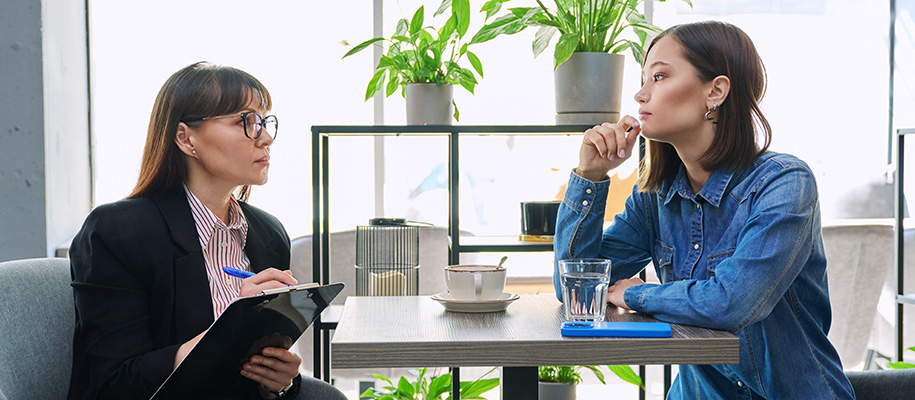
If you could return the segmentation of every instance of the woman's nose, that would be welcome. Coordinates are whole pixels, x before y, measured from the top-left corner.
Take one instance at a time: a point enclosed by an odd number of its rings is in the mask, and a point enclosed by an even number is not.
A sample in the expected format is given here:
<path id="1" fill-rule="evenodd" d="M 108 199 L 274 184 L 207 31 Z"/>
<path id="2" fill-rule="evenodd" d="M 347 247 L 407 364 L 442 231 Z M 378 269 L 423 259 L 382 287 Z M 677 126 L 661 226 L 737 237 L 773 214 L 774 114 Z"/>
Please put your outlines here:
<path id="1" fill-rule="evenodd" d="M 260 136 L 257 141 L 260 146 L 268 146 L 272 145 L 275 139 L 265 130 Z"/>
<path id="2" fill-rule="evenodd" d="M 648 101 L 648 96 L 645 90 L 645 89 L 644 85 L 640 90 L 636 92 L 634 96 L 634 100 L 639 103 L 644 103 Z"/>

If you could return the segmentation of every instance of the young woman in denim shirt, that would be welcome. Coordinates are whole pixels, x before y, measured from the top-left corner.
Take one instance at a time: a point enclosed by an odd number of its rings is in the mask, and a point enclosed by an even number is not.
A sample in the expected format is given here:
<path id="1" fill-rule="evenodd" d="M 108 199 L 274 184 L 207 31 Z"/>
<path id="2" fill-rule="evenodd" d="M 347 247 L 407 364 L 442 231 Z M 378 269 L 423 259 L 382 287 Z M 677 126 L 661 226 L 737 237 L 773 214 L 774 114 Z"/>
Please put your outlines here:
<path id="1" fill-rule="evenodd" d="M 765 90 L 765 70 L 750 38 L 736 26 L 717 21 L 674 26 L 658 35 L 649 45 L 642 71 L 643 86 L 634 96 L 640 107 L 638 119 L 625 115 L 617 124 L 605 123 L 584 132 L 579 164 L 572 174 L 558 219 L 555 241 L 556 260 L 599 257 L 612 260 L 612 283 L 607 296 L 612 305 L 650 314 L 663 321 L 730 331 L 740 337 L 740 363 L 735 365 L 682 365 L 668 397 L 676 399 L 850 399 L 855 397 L 835 349 L 827 338 L 831 317 L 817 188 L 811 169 L 797 157 L 767 151 L 771 128 L 758 106 Z M 609 181 L 606 174 L 631 156 L 639 133 L 649 141 L 646 167 L 620 215 L 602 232 Z M 662 284 L 648 284 L 633 276 L 651 262 Z M 554 272 L 554 284 L 559 294 L 558 273 Z"/>

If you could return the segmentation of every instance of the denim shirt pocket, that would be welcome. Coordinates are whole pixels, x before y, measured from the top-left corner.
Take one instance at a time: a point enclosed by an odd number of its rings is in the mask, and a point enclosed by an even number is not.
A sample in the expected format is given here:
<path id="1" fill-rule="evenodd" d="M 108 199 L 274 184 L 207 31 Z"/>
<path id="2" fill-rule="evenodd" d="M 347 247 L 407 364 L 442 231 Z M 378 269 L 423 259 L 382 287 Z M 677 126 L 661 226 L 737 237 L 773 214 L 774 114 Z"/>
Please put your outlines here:
<path id="1" fill-rule="evenodd" d="M 717 252 L 708 256 L 707 259 L 707 268 L 709 277 L 715 276 L 715 271 L 718 265 L 723 261 L 729 258 L 735 251 L 735 249 L 729 249 L 723 251 Z"/>
<path id="2" fill-rule="evenodd" d="M 675 281 L 676 279 L 673 268 L 673 255 L 674 249 L 658 240 L 657 239 L 653 253 L 654 257 L 653 263 L 654 262 L 656 266 L 656 271 L 661 283 L 665 283 Z"/>

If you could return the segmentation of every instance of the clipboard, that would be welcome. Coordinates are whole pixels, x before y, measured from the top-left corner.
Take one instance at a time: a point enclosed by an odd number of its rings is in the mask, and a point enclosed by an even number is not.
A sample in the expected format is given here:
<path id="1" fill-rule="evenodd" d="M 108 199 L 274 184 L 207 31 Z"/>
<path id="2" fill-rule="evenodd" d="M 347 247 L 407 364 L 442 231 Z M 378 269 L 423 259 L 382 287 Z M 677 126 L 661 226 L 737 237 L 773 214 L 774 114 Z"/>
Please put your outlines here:
<path id="1" fill-rule="evenodd" d="M 252 355 L 260 353 L 264 347 L 280 347 L 288 349 L 320 315 L 343 288 L 343 282 L 322 286 L 315 283 L 310 283 L 265 291 L 256 296 L 237 299 L 229 305 L 177 367 L 160 386 L 150 400 L 185 398 L 229 398 L 242 397 L 256 390 L 257 383 L 240 375 L 241 367 Z"/>

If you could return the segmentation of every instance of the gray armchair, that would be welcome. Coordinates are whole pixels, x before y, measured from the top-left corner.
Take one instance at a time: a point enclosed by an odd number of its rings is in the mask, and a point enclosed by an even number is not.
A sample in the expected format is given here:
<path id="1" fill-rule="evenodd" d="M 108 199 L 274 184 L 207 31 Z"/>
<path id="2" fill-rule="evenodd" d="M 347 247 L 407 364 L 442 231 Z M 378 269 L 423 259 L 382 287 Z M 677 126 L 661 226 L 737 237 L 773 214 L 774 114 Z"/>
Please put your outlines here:
<path id="1" fill-rule="evenodd" d="M 74 300 L 70 282 L 69 260 L 60 258 L 37 258 L 0 263 L 0 339 L 0 399 L 66 399 L 71 374 L 73 333 L 75 321 Z"/>
<path id="2" fill-rule="evenodd" d="M 823 240 L 828 261 L 827 270 L 829 293 L 832 310 L 832 325 L 828 336 L 838 352 L 845 369 L 851 369 L 861 364 L 865 359 L 868 342 L 877 312 L 877 305 L 885 277 L 893 264 L 893 226 L 888 224 L 877 224 L 867 220 L 861 221 L 851 220 L 842 225 L 831 225 L 823 226 Z"/>
<path id="3" fill-rule="evenodd" d="M 854 390 L 855 394 L 857 400 L 911 399 L 915 391 L 915 369 L 907 369 L 903 370 L 890 370 L 868 371 L 846 372 Z"/>

